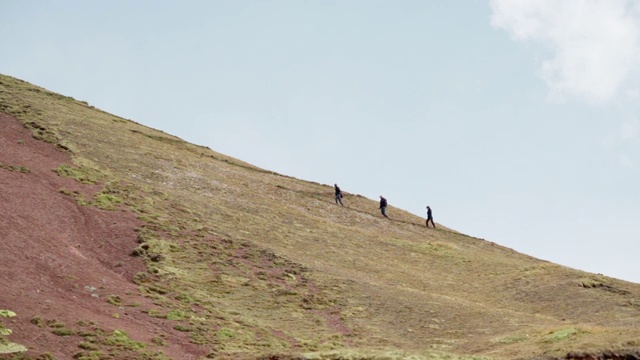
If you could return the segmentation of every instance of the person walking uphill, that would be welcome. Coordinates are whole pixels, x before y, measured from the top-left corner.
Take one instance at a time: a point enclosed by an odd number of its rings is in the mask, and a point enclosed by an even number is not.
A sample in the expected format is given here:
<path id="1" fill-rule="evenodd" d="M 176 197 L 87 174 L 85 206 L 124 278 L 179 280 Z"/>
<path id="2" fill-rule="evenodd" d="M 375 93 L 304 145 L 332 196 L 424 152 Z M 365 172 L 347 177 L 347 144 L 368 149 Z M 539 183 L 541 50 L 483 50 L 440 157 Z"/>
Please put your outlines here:
<path id="1" fill-rule="evenodd" d="M 334 183 L 335 193 L 335 201 L 337 205 L 338 203 L 342 206 L 344 206 L 341 200 L 343 196 L 341 190 L 336 183 L 335 185 Z"/>
<path id="2" fill-rule="evenodd" d="M 388 218 L 387 214 L 386 216 L 387 199 L 382 196 L 380 196 L 380 207 L 379 207 L 381 211 L 382 215 Z"/>
<path id="3" fill-rule="evenodd" d="M 430 221 L 434 228 L 436 228 L 435 224 L 433 220 L 432 210 L 431 210 L 430 206 L 428 206 L 426 207 L 427 211 L 427 215 L 426 226 L 429 227 L 429 223 Z"/>

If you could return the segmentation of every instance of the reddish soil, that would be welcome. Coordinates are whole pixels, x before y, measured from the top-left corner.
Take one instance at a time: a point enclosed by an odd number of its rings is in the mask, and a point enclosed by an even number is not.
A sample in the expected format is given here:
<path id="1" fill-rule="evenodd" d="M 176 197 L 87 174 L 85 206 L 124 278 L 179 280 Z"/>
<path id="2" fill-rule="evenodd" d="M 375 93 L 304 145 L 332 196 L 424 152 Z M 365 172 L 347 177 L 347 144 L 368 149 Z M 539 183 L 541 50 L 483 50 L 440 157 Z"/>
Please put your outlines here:
<path id="1" fill-rule="evenodd" d="M 136 273 L 146 270 L 141 260 L 129 256 L 131 249 L 137 246 L 135 229 L 141 225 L 134 214 L 125 209 L 107 211 L 88 206 L 79 206 L 71 196 L 60 193 L 61 188 L 90 195 L 101 190 L 100 186 L 82 184 L 72 179 L 60 177 L 53 170 L 63 163 L 72 164 L 70 156 L 47 143 L 35 140 L 30 133 L 16 118 L 0 113 L 0 161 L 6 168 L 0 168 L 0 308 L 17 312 L 17 317 L 3 320 L 4 325 L 14 331 L 9 340 L 26 346 L 31 350 L 26 354 L 35 357 L 47 351 L 56 358 L 65 359 L 80 351 L 78 345 L 82 338 L 75 336 L 64 337 L 53 334 L 49 326 L 39 327 L 31 323 L 32 318 L 39 317 L 46 322 L 54 320 L 67 324 L 67 328 L 80 329 L 79 320 L 92 321 L 105 331 L 120 330 L 126 331 L 131 339 L 149 344 L 148 351 L 160 350 L 173 359 L 193 359 L 207 354 L 205 350 L 190 343 L 186 334 L 172 329 L 174 322 L 150 317 L 144 311 L 153 307 L 149 300 L 141 296 L 132 280 Z M 136 307 L 117 307 L 106 302 L 109 295 L 117 295 L 124 299 L 123 304 L 141 304 Z M 154 346 L 150 340 L 155 336 L 165 336 L 169 345 L 162 347 Z M 8 165 L 27 167 L 30 172 L 24 173 L 7 169 Z"/>

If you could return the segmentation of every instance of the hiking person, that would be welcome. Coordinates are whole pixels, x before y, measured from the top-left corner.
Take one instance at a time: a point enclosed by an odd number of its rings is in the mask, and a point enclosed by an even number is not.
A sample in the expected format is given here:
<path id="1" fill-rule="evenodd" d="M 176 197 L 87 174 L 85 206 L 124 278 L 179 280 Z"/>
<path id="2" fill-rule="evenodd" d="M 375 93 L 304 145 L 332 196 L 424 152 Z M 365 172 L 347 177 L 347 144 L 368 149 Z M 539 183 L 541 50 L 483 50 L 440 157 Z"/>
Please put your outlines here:
<path id="1" fill-rule="evenodd" d="M 342 206 L 344 206 L 341 199 L 343 198 L 343 194 L 342 194 L 341 190 L 337 184 L 334 184 L 335 192 L 335 201 L 337 205 L 338 203 Z"/>
<path id="2" fill-rule="evenodd" d="M 387 200 L 381 194 L 380 199 L 380 205 L 379 207 L 383 216 L 388 218 L 388 216 L 386 214 Z"/>
<path id="3" fill-rule="evenodd" d="M 433 220 L 432 210 L 431 210 L 430 206 L 428 206 L 426 207 L 427 211 L 427 215 L 426 226 L 429 227 L 429 223 L 430 221 L 434 228 L 436 228 L 435 224 Z"/>

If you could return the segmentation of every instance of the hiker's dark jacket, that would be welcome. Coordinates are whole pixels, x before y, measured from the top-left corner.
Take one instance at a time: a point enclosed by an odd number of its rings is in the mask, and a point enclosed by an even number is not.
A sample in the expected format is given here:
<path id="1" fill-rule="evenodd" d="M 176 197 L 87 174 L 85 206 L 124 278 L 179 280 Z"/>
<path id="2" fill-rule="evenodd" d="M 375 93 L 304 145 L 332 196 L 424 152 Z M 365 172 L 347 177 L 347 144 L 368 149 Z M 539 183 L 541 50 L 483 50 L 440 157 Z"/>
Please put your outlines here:
<path id="1" fill-rule="evenodd" d="M 388 206 L 387 205 L 387 200 L 385 198 L 381 198 L 380 203 L 380 208 Z"/>

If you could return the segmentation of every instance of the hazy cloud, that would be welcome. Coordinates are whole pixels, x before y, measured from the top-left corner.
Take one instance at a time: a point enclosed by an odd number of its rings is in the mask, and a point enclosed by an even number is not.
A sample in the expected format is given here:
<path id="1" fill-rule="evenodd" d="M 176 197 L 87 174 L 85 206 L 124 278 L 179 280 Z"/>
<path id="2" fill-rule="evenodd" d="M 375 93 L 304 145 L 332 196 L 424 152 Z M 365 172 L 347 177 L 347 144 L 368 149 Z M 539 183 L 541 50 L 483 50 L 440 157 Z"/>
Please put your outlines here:
<path id="1" fill-rule="evenodd" d="M 548 85 L 552 97 L 561 99 L 567 96 L 573 96 L 592 102 L 605 102 L 611 100 L 625 88 L 635 90 L 632 80 L 636 75 L 634 67 L 640 59 L 640 14 L 638 4 L 625 0 L 491 0 L 492 13 L 491 22 L 494 27 L 506 30 L 514 40 L 523 42 L 530 41 L 543 45 L 549 53 L 545 53 L 540 65 L 541 75 Z"/>
<path id="2" fill-rule="evenodd" d="M 620 137 L 624 140 L 634 141 L 636 142 L 640 141 L 640 122 L 637 118 L 632 120 L 628 120 L 623 123 L 620 130 Z"/>
<path id="3" fill-rule="evenodd" d="M 633 119 L 628 119 L 620 124 L 615 131 L 603 138 L 602 145 L 618 157 L 618 163 L 625 168 L 640 169 L 640 120 L 636 118 Z"/>

